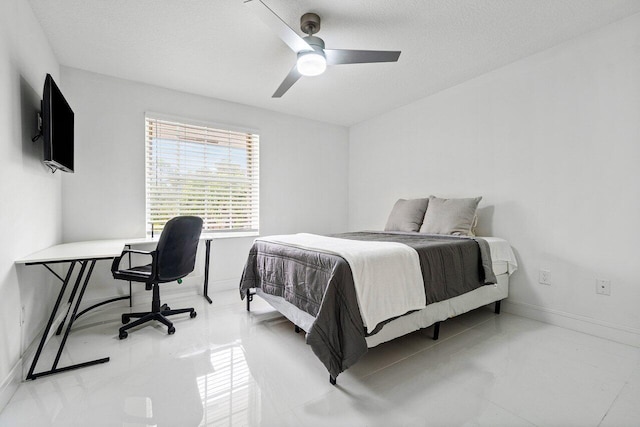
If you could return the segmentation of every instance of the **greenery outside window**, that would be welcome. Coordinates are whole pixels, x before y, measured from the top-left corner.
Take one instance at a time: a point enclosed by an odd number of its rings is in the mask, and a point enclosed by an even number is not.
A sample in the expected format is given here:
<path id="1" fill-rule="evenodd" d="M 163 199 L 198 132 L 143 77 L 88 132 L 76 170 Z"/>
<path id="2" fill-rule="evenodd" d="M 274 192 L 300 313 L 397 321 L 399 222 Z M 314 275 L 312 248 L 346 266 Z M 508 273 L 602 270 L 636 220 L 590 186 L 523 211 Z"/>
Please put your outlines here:
<path id="1" fill-rule="evenodd" d="M 199 215 L 204 221 L 203 232 L 258 232 L 259 222 L 259 136 L 251 132 L 222 129 L 201 125 L 190 124 L 147 116 L 145 122 L 146 208 L 147 234 L 159 233 L 170 218 L 180 215 Z"/>

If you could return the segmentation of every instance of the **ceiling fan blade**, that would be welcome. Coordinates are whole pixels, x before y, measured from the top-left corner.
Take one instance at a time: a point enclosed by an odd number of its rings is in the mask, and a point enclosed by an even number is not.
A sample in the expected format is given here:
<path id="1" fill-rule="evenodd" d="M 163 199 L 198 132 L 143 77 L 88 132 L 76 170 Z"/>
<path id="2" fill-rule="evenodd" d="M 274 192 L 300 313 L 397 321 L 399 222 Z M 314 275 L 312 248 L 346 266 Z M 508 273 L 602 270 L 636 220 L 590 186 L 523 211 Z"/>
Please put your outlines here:
<path id="1" fill-rule="evenodd" d="M 287 44 L 293 51 L 297 53 L 301 51 L 313 50 L 313 48 L 266 5 L 260 0 L 247 0 L 245 2 L 261 19 L 267 25 L 277 34 L 279 38 Z"/>
<path id="2" fill-rule="evenodd" d="M 272 98 L 278 98 L 282 97 L 295 82 L 303 76 L 298 72 L 296 64 L 290 71 L 281 84 L 272 96 Z"/>
<path id="3" fill-rule="evenodd" d="M 394 62 L 398 61 L 401 51 L 383 51 L 361 50 L 331 49 L 325 49 L 324 51 L 328 65 L 350 64 L 361 63 Z"/>

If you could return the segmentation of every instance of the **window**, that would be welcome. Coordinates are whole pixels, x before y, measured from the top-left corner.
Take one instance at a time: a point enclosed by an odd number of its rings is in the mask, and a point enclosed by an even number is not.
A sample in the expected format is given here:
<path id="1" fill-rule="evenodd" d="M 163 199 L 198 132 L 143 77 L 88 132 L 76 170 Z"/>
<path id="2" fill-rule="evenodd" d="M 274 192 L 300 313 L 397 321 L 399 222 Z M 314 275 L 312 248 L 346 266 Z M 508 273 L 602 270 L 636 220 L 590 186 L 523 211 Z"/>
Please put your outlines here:
<path id="1" fill-rule="evenodd" d="M 161 231 L 165 223 L 174 216 L 185 215 L 199 215 L 204 220 L 203 231 L 214 232 L 257 232 L 259 215 L 259 135 L 249 132 L 240 132 L 147 117 L 145 118 L 146 174 L 146 217 L 148 234 Z"/>

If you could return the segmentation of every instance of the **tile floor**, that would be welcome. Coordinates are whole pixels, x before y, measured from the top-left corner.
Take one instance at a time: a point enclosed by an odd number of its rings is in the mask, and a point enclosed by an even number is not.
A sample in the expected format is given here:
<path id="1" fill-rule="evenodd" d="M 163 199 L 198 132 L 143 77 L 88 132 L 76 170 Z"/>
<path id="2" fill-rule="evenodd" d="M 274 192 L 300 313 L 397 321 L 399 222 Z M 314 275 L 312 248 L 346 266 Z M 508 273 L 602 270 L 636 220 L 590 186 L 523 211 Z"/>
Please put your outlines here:
<path id="1" fill-rule="evenodd" d="M 304 334 L 294 334 L 292 324 L 256 297 L 249 315 L 234 290 L 214 294 L 214 305 L 207 304 L 201 296 L 167 297 L 173 307 L 195 306 L 199 314 L 195 320 L 185 316 L 175 321 L 177 333 L 170 337 L 160 325 L 134 330 L 125 341 L 117 338 L 119 306 L 91 314 L 80 320 L 72 333 L 61 365 L 110 355 L 111 362 L 22 383 L 7 407 L 0 414 L 0 426 L 424 426 L 532 426 L 640 426 L 640 349 L 504 313 L 497 316 L 486 308 L 443 322 L 439 341 L 430 340 L 430 327 L 370 350 L 359 363 L 338 377 L 338 386 L 330 386 L 327 372 L 304 341 Z"/>

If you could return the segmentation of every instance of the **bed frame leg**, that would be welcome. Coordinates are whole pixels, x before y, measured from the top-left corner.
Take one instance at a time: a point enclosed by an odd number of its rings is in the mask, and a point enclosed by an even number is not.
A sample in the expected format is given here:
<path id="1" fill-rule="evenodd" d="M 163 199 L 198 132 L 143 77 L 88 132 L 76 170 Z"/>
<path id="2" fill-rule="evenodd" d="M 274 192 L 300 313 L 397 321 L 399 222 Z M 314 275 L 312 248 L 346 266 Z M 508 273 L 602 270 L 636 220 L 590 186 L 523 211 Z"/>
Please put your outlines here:
<path id="1" fill-rule="evenodd" d="M 254 294 L 253 294 L 249 291 L 247 292 L 246 301 L 246 309 L 249 313 L 250 309 L 250 304 L 253 299 Z"/>
<path id="2" fill-rule="evenodd" d="M 441 322 L 437 322 L 434 324 L 433 339 L 434 340 L 438 340 L 439 337 L 440 325 Z"/>
<path id="3" fill-rule="evenodd" d="M 335 386 L 336 384 L 336 378 L 330 375 L 330 379 L 329 380 L 331 384 Z"/>
<path id="4" fill-rule="evenodd" d="M 296 325 L 294 325 L 294 329 L 295 333 L 299 333 L 300 332 L 300 328 Z"/>
<path id="5" fill-rule="evenodd" d="M 500 314 L 501 304 L 501 300 L 499 300 L 495 302 L 495 306 L 494 313 L 496 314 Z"/>

